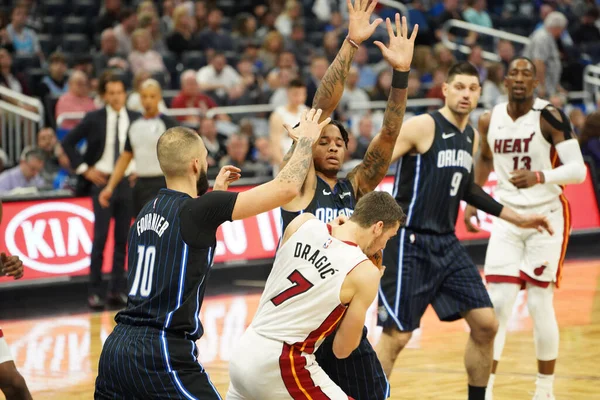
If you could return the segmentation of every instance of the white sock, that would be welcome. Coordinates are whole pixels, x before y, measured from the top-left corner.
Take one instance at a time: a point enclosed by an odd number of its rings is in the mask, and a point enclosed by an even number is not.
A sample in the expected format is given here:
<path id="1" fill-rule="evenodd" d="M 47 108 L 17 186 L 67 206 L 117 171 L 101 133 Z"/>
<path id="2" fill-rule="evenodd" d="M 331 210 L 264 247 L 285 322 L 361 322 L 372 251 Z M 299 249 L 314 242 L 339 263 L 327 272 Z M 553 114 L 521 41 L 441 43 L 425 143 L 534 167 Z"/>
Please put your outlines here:
<path id="1" fill-rule="evenodd" d="M 544 391 L 544 392 L 553 393 L 553 389 L 554 375 L 547 375 L 538 373 L 537 375 L 536 384 L 536 389 Z"/>
<path id="2" fill-rule="evenodd" d="M 488 382 L 486 391 L 491 391 L 493 389 L 495 378 L 495 374 L 491 372 Z"/>

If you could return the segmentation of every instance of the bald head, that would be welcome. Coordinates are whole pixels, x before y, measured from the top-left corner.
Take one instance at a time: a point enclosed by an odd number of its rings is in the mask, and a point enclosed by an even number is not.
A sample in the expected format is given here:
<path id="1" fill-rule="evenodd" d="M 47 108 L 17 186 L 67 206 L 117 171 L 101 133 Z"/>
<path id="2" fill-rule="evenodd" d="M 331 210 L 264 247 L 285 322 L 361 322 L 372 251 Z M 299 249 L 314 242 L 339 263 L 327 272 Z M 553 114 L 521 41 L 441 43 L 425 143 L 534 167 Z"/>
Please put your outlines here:
<path id="1" fill-rule="evenodd" d="M 206 149 L 200 137 L 194 130 L 180 126 L 169 129 L 163 133 L 159 139 L 157 146 L 157 155 L 161 169 L 167 178 L 185 177 L 191 174 L 191 164 L 197 160 L 199 163 L 198 168 L 205 168 L 206 156 Z"/>

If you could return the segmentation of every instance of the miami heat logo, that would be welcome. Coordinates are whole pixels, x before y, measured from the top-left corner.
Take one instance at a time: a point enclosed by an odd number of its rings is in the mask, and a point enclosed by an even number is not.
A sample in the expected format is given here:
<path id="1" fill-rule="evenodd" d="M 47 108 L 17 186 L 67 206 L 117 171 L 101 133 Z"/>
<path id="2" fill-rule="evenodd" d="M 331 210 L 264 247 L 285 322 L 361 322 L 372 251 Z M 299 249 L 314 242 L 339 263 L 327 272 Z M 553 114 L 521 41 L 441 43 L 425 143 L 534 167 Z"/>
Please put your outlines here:
<path id="1" fill-rule="evenodd" d="M 326 249 L 329 247 L 332 242 L 332 239 L 330 238 L 324 243 L 323 248 Z"/>
<path id="2" fill-rule="evenodd" d="M 541 266 L 534 269 L 534 272 L 536 276 L 538 276 L 542 275 L 546 267 L 546 265 L 541 265 Z"/>

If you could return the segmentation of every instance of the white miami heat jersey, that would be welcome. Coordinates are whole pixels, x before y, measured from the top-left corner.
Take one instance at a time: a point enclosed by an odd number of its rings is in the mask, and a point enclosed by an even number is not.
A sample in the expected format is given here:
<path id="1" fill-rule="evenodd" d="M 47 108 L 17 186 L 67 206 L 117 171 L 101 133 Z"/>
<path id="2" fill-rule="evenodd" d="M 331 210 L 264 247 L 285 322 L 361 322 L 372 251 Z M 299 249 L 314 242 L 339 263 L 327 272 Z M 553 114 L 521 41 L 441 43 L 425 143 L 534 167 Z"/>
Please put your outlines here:
<path id="1" fill-rule="evenodd" d="M 550 170 L 558 164 L 558 156 L 552 144 L 548 142 L 541 132 L 540 121 L 540 112 L 549 102 L 536 98 L 532 110 L 515 121 L 508 115 L 507 107 L 508 103 L 504 102 L 497 105 L 493 108 L 487 137 L 488 143 L 493 153 L 493 159 L 494 169 L 498 178 L 498 184 L 495 192 L 500 202 L 509 206 L 520 207 L 528 207 L 541 205 L 554 200 L 562 193 L 561 187 L 553 184 L 540 184 L 524 189 L 519 189 L 510 183 L 511 172 L 520 169 L 535 171 Z"/>
<path id="2" fill-rule="evenodd" d="M 329 226 L 316 218 L 305 222 L 284 244 L 278 251 L 256 314 L 251 325 L 255 332 L 264 337 L 289 344 L 310 343 L 310 349 L 302 348 L 306 353 L 313 353 L 318 347 L 324 338 L 333 332 L 340 321 L 346 309 L 340 300 L 340 291 L 347 274 L 356 266 L 367 259 L 366 255 L 354 244 L 341 241 L 331 236 Z"/>

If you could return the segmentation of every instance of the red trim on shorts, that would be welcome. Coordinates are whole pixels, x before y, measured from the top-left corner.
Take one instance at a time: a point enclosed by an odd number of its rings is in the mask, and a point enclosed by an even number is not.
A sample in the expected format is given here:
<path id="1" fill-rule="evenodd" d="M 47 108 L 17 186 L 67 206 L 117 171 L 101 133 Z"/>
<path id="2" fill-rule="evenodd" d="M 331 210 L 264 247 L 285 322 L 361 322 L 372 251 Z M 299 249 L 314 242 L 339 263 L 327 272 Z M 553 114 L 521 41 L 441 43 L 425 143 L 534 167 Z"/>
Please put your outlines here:
<path id="1" fill-rule="evenodd" d="M 342 242 L 355 247 L 357 247 L 359 246 L 355 243 L 350 241 L 342 241 Z M 326 224 L 329 234 L 332 235 L 332 226 L 330 224 Z"/>
<path id="2" fill-rule="evenodd" d="M 520 271 L 520 275 L 519 277 L 499 275 L 486 275 L 486 281 L 489 283 L 507 283 L 520 285 L 520 290 L 526 289 L 526 285 L 527 283 L 543 288 L 547 288 L 551 282 L 548 282 L 537 280 Z"/>
<path id="3" fill-rule="evenodd" d="M 336 307 L 317 329 L 310 333 L 305 341 L 290 345 L 284 342 L 282 352 L 279 358 L 281 376 L 288 392 L 293 399 L 311 399 L 315 400 L 330 399 L 322 391 L 320 387 L 316 386 L 310 375 L 310 373 L 306 368 L 306 358 L 301 354 L 304 353 L 312 354 L 316 343 L 332 333 L 339 323 L 347 308 L 341 304 Z"/>
<path id="4" fill-rule="evenodd" d="M 545 281 L 541 281 L 531 277 L 523 272 L 524 271 L 520 271 L 520 278 L 524 283 L 525 285 L 525 282 L 542 288 L 547 288 L 550 284 L 552 282 Z"/>

